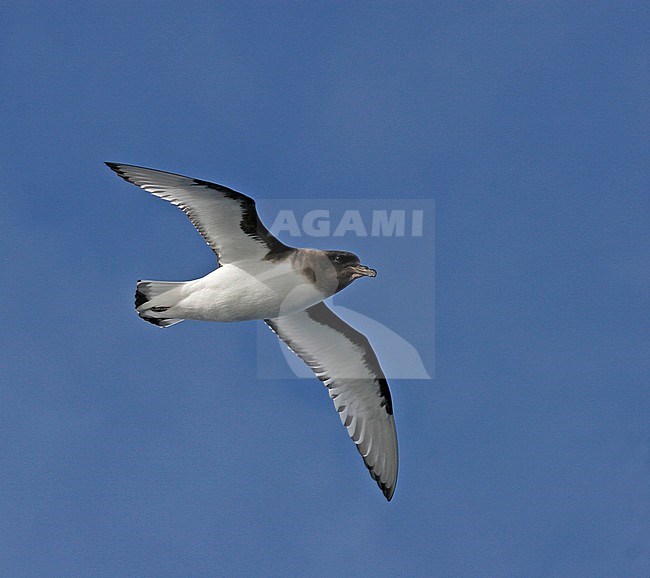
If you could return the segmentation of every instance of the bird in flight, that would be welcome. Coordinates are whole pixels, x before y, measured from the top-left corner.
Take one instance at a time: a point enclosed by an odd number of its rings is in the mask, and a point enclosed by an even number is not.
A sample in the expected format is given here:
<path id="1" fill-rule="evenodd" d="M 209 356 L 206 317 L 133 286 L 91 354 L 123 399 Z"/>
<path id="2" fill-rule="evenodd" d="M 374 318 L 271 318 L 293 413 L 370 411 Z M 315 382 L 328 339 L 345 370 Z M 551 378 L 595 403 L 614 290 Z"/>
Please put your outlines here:
<path id="1" fill-rule="evenodd" d="M 136 311 L 142 319 L 159 327 L 168 327 L 187 319 L 228 322 L 262 319 L 294 353 L 305 362 L 325 385 L 339 415 L 371 475 L 389 502 L 394 494 L 398 469 L 398 448 L 390 390 L 378 360 L 367 338 L 336 315 L 323 301 L 362 277 L 376 277 L 376 271 L 363 265 L 355 254 L 344 251 L 329 251 L 289 247 L 273 236 L 260 220 L 252 198 L 221 185 L 172 173 L 130 165 L 108 162 L 107 166 L 127 181 L 179 207 L 188 217 L 217 256 L 218 268 L 200 279 L 182 282 L 140 280 L 137 284 L 135 298 Z"/>

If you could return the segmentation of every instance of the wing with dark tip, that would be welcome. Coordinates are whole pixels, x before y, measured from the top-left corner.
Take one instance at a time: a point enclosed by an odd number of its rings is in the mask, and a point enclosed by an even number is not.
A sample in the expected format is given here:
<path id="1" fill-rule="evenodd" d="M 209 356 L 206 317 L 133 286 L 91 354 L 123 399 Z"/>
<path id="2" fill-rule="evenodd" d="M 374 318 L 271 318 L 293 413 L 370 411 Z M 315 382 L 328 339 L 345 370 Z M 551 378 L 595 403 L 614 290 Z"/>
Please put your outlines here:
<path id="1" fill-rule="evenodd" d="M 258 217 L 254 200 L 240 193 L 223 186 L 209 182 L 162 171 L 118 163 L 106 163 L 108 167 L 129 182 L 177 206 L 186 213 L 194 225 L 218 257 L 219 263 L 224 264 L 250 259 L 272 259 L 292 250 L 270 234 Z"/>
<path id="2" fill-rule="evenodd" d="M 270 327 L 314 372 L 327 388 L 342 422 L 348 431 L 372 476 L 377 482 L 386 498 L 390 501 L 395 490 L 398 470 L 398 450 L 391 396 L 387 383 L 376 356 L 365 336 L 351 327 L 321 302 L 305 310 L 265 321 Z"/>

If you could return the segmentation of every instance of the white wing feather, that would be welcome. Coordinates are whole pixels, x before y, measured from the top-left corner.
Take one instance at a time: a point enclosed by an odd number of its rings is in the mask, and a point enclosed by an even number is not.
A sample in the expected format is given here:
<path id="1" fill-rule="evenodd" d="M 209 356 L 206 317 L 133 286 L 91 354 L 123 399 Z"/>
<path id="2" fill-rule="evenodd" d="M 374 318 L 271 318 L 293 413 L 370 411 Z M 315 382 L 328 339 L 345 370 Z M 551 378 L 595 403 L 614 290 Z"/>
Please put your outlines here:
<path id="1" fill-rule="evenodd" d="M 218 184 L 157 170 L 117 163 L 106 163 L 110 168 L 127 181 L 177 206 L 185 212 L 217 256 L 220 264 L 233 263 L 249 259 L 259 260 L 284 254 L 291 249 L 270 234 L 258 217 L 254 200 L 238 192 Z"/>
<path id="2" fill-rule="evenodd" d="M 376 356 L 365 336 L 354 329 L 337 316 L 322 302 L 308 309 L 273 319 L 264 320 L 271 328 L 314 372 L 325 385 L 343 424 L 347 429 L 371 474 L 389 501 L 394 493 L 398 470 L 398 447 L 390 391 Z"/>

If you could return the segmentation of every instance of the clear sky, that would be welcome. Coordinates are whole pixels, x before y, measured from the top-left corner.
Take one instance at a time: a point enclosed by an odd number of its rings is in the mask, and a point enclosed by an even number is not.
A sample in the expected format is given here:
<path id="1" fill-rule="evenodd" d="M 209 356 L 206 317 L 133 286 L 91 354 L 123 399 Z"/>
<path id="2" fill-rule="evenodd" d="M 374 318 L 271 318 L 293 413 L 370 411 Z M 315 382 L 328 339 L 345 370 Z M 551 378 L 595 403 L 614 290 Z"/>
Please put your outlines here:
<path id="1" fill-rule="evenodd" d="M 649 5 L 645 2 L 103 2 L 3 1 L 0 6 L 2 175 L 0 325 L 0 576 L 649 576 L 650 572 L 649 218 Z M 136 279 L 192 279 L 212 270 L 214 256 L 180 211 L 119 180 L 102 162 L 139 164 L 213 180 L 254 196 L 266 222 L 292 198 L 326 210 L 336 198 L 368 208 L 408 199 L 435 204 L 435 263 L 429 228 L 422 243 L 380 237 L 300 238 L 291 243 L 355 250 L 380 276 L 358 281 L 335 299 L 336 304 L 393 330 L 415 348 L 432 379 L 394 379 L 392 387 L 402 464 L 395 498 L 389 505 L 372 482 L 319 382 L 280 377 L 261 379 L 258 354 L 274 337 L 255 322 L 221 325 L 189 321 L 163 331 L 141 321 L 132 309 Z"/>

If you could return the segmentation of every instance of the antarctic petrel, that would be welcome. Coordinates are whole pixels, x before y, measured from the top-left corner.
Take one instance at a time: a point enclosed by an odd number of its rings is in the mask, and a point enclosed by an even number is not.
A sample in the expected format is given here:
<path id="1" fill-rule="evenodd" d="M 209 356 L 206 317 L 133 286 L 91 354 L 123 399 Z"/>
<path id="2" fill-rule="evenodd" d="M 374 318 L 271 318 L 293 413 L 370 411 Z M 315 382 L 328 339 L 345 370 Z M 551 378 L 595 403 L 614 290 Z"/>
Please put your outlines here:
<path id="1" fill-rule="evenodd" d="M 354 442 L 373 478 L 389 501 L 394 494 L 398 469 L 398 449 L 390 390 L 377 358 L 366 337 L 333 313 L 323 301 L 361 277 L 374 277 L 377 272 L 361 264 L 354 253 L 289 247 L 270 234 L 258 217 L 253 199 L 222 185 L 166 172 L 124 164 L 106 163 L 110 168 L 127 181 L 177 206 L 186 214 L 217 256 L 218 268 L 202 278 L 184 282 L 150 281 L 142 280 L 137 283 L 135 302 L 137 314 L 143 319 L 160 327 L 167 327 L 187 319 L 228 322 L 257 319 L 263 320 L 293 352 L 299 356 L 325 385 L 343 424 Z"/>

